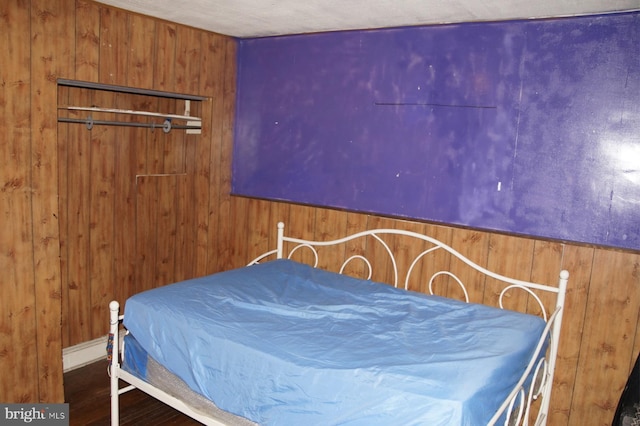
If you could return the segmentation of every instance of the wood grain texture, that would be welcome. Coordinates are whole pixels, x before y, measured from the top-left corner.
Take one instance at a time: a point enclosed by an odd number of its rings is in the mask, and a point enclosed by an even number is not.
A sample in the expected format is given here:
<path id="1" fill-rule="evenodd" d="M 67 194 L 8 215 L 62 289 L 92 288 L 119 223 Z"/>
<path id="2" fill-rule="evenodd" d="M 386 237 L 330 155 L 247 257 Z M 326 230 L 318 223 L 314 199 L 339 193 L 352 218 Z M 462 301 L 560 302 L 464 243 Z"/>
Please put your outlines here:
<path id="1" fill-rule="evenodd" d="M 31 113 L 31 162 L 32 194 L 31 199 L 34 259 L 34 279 L 36 302 L 37 347 L 38 361 L 37 366 L 39 391 L 38 402 L 59 401 L 63 398 L 61 364 L 61 301 L 62 293 L 60 273 L 60 255 L 58 209 L 57 115 L 55 109 L 50 107 L 57 101 L 56 77 L 68 74 L 73 68 L 72 54 L 74 50 L 72 38 L 74 25 L 73 17 L 66 14 L 66 0 L 31 0 L 31 75 L 43 75 L 47 78 L 32 80 L 30 103 Z"/>
<path id="2" fill-rule="evenodd" d="M 451 245 L 463 255 L 482 267 L 487 267 L 489 251 L 490 233 L 471 230 L 457 230 L 452 234 L 451 241 Z M 470 302 L 478 303 L 484 300 L 485 294 L 485 284 L 486 276 L 470 268 L 460 268 L 461 272 L 459 276 L 462 282 L 466 283 L 470 291 Z M 453 259 L 453 264 L 461 262 L 459 260 Z"/>
<path id="3" fill-rule="evenodd" d="M 61 343 L 63 347 L 69 346 L 69 318 L 65 313 L 69 311 L 69 298 L 67 297 L 69 286 L 69 256 L 68 243 L 67 239 L 70 238 L 68 213 L 67 209 L 59 209 L 58 214 L 58 218 L 59 228 L 64 231 L 59 233 L 60 261 L 61 312 Z M 68 174 L 67 172 L 69 165 L 68 161 L 69 157 L 68 150 L 72 147 L 67 143 L 62 143 L 58 145 L 57 154 L 58 188 L 66 188 L 66 191 L 59 191 L 58 199 L 60 205 L 68 205 L 69 203 L 67 198 L 69 190 Z M 58 122 L 57 135 L 58 140 L 69 140 L 69 126 Z M 69 87 L 59 86 L 57 96 L 59 102 L 68 102 L 69 92 Z M 61 111 L 59 116 L 67 117 L 70 115 L 68 111 Z"/>
<path id="4" fill-rule="evenodd" d="M 580 343 L 582 338 L 587 298 L 594 252 L 594 248 L 565 245 L 562 260 L 562 267 L 570 271 L 570 283 L 568 287 L 561 336 L 553 394 L 554 402 L 551 407 L 550 416 L 550 424 L 579 424 L 569 421 L 572 411 L 575 416 L 579 416 L 578 412 L 583 410 L 582 401 L 574 401 L 576 377 L 585 374 L 585 371 L 578 371 L 578 362 L 580 355 Z M 603 389 L 603 393 L 612 391 Z M 607 415 L 612 418 L 613 413 Z"/>
<path id="5" fill-rule="evenodd" d="M 98 81 L 99 75 L 100 41 L 100 11 L 99 7 L 95 2 L 82 0 L 75 1 L 75 11 L 72 10 L 73 4 L 68 2 L 69 13 L 73 16 L 75 13 L 75 37 L 72 39 L 75 43 L 75 69 L 66 77 L 84 81 Z"/>
<path id="6" fill-rule="evenodd" d="M 216 112 L 211 101 L 191 102 L 191 113 L 196 116 L 206 115 L 202 135 L 186 135 L 184 131 L 165 133 L 160 130 L 131 127 L 96 126 L 90 132 L 83 125 L 63 124 L 59 126 L 63 138 L 58 149 L 64 160 L 60 177 L 61 215 L 66 221 L 60 233 L 66 243 L 61 265 L 65 267 L 64 332 L 66 345 L 73 345 L 103 335 L 105 331 L 102 315 L 105 310 L 105 301 L 115 298 L 121 300 L 141 290 L 206 273 L 216 262 L 208 262 L 210 254 L 215 260 L 217 220 L 209 195 L 219 197 L 219 183 L 212 185 L 212 156 L 217 163 L 221 154 L 221 109 L 227 54 L 225 37 L 86 2 L 79 1 L 73 5 L 76 13 L 75 38 L 68 37 L 80 53 L 74 59 L 76 73 L 86 80 L 135 87 L 207 94 L 216 100 Z M 183 114 L 187 104 L 180 100 L 72 88 L 64 91 L 63 103 L 69 105 L 95 105 L 110 108 L 156 111 Z M 148 122 L 149 118 L 93 112 L 94 119 Z M 76 118 L 85 118 L 85 113 L 70 112 Z"/>
<path id="7" fill-rule="evenodd" d="M 343 215 L 346 216 L 345 233 L 344 235 L 349 235 L 366 230 L 367 216 L 359 213 L 348 213 Z M 355 277 L 366 279 L 369 272 L 364 262 L 350 262 L 345 269 L 345 273 Z M 354 241 L 347 244 L 345 248 L 345 257 L 347 258 L 362 253 L 366 247 L 364 241 Z"/>
<path id="8" fill-rule="evenodd" d="M 231 183 L 233 135 L 236 85 L 236 43 L 230 40 L 224 40 L 223 45 L 225 64 L 223 71 L 223 108 L 220 123 L 222 129 L 219 152 L 216 153 L 218 161 L 213 163 L 211 168 L 217 168 L 214 182 L 219 185 L 218 191 L 219 197 L 211 202 L 215 202 L 211 209 L 216 211 L 217 223 L 214 228 L 216 235 L 216 242 L 217 248 L 214 252 L 215 261 L 211 263 L 212 270 L 221 270 L 230 264 L 231 250 L 228 244 L 230 237 L 234 231 L 231 227 L 233 222 L 233 210 L 231 192 Z"/>
<path id="9" fill-rule="evenodd" d="M 37 400 L 39 394 L 37 354 L 32 350 L 37 341 L 35 312 L 36 306 L 33 240 L 31 201 L 31 152 L 30 105 L 24 101 L 30 98 L 31 84 L 29 77 L 31 70 L 30 53 L 30 32 L 23 29 L 30 27 L 30 1 L 17 1 L 0 3 L 0 52 L 3 58 L 13 58 L 0 66 L 0 79 L 3 83 L 1 87 L 0 104 L 4 118 L 0 122 L 0 131 L 3 137 L 0 147 L 0 210 L 4 226 L 0 234 L 0 268 L 3 272 L 2 289 L 3 310 L 0 319 L 0 369 L 3 373 L 3 378 L 0 382 L 0 399 L 9 402 L 23 402 Z"/>
<path id="10" fill-rule="evenodd" d="M 63 305 L 63 328 L 63 335 L 68 337 L 63 343 L 65 347 L 80 342 L 91 340 L 90 323 L 91 316 L 89 275 L 90 239 L 89 225 L 90 201 L 90 159 L 91 145 L 88 132 L 83 127 L 59 123 L 59 153 L 66 152 L 65 165 L 61 163 L 61 182 L 66 181 L 67 185 L 59 188 L 61 206 L 67 207 L 60 209 L 61 218 L 66 218 L 65 226 L 61 228 L 61 238 L 65 238 L 67 242 L 65 249 L 67 260 L 65 274 L 62 281 L 63 299 L 68 305 Z M 75 100 L 85 104 L 92 104 L 92 94 L 85 90 L 79 90 L 75 95 Z M 69 324 L 83 324 L 79 326 L 70 327 Z M 63 128 L 66 139 L 61 138 Z M 68 95 L 65 100 L 70 100 Z"/>
<path id="11" fill-rule="evenodd" d="M 637 355 L 632 353 L 638 321 L 638 314 L 640 306 L 640 295 L 637 288 L 640 282 L 638 255 L 607 250 L 597 250 L 594 255 L 589 290 L 586 305 L 586 313 L 578 363 L 578 375 L 575 382 L 574 401 L 580 401 L 580 410 L 573 405 L 570 416 L 570 423 L 575 424 L 604 425 L 611 422 L 611 414 L 615 409 L 629 373 L 629 365 Z"/>

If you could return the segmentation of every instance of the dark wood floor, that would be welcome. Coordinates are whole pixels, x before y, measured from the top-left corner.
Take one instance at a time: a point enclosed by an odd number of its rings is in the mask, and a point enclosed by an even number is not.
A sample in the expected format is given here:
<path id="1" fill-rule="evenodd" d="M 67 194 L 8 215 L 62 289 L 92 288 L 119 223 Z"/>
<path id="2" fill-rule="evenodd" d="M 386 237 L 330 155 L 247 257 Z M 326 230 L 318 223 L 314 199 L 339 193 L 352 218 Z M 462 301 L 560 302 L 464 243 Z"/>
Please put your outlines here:
<path id="1" fill-rule="evenodd" d="M 110 424 L 110 385 L 106 361 L 102 361 L 68 372 L 64 374 L 65 386 L 65 400 L 69 405 L 70 426 L 94 426 L 102 425 L 106 426 Z M 133 425 L 199 425 L 201 424 L 138 390 L 133 390 L 120 396 L 120 425 L 124 426 Z"/>

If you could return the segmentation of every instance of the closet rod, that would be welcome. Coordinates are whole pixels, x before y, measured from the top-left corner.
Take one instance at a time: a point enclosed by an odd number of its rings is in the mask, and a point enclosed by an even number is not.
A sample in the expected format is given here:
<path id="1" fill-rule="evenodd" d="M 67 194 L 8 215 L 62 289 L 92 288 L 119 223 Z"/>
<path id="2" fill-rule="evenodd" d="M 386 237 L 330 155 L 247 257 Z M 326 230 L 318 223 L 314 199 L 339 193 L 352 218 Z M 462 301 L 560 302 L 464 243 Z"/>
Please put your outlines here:
<path id="1" fill-rule="evenodd" d="M 69 106 L 59 106 L 58 109 L 65 110 L 79 111 L 100 112 L 118 114 L 124 114 L 146 116 L 155 117 L 193 121 L 200 121 L 202 118 L 188 115 L 170 114 L 160 113 L 145 111 L 132 110 L 111 108 L 91 107 Z"/>
<path id="2" fill-rule="evenodd" d="M 112 121 L 106 120 L 80 119 L 62 117 L 58 117 L 58 122 L 71 123 L 76 123 L 85 124 L 88 130 L 91 130 L 94 125 L 108 125 L 130 127 L 136 127 L 156 129 L 162 129 L 165 133 L 169 133 L 173 129 L 201 130 L 201 126 L 181 125 L 173 125 L 170 120 L 165 120 L 164 124 L 148 123 L 132 122 Z"/>

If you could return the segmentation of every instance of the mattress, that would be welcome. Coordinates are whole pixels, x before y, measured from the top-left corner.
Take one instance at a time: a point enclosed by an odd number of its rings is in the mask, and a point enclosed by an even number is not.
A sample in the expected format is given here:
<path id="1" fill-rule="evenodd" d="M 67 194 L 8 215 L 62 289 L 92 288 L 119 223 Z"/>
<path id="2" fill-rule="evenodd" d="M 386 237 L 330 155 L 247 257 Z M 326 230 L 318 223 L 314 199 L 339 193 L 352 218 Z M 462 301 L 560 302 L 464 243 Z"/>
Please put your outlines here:
<path id="1" fill-rule="evenodd" d="M 136 359 L 152 358 L 181 380 L 196 393 L 215 403 L 220 409 L 263 425 L 387 425 L 391 424 L 470 425 L 486 424 L 519 379 L 533 353 L 545 326 L 540 317 L 396 289 L 388 285 L 344 276 L 288 260 L 277 260 L 170 285 L 138 294 L 125 303 L 124 324 L 138 344 Z M 145 362 L 130 360 L 123 365 L 143 378 L 149 376 Z"/>
<path id="2" fill-rule="evenodd" d="M 125 346 L 124 357 L 122 368 L 137 377 L 144 380 L 151 385 L 182 401 L 193 411 L 207 417 L 215 419 L 229 426 L 256 426 L 256 423 L 242 417 L 234 415 L 219 408 L 214 403 L 192 389 L 182 380 L 148 355 L 139 345 L 133 336 L 129 334 L 124 337 Z"/>

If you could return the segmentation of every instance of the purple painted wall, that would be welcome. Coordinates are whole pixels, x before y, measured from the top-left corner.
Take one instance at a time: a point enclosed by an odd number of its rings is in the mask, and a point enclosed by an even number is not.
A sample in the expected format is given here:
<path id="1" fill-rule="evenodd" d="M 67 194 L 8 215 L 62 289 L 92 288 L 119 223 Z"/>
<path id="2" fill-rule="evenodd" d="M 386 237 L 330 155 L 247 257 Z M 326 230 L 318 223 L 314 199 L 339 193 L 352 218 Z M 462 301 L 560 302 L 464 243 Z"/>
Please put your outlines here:
<path id="1" fill-rule="evenodd" d="M 640 13 L 619 14 L 550 20 L 483 23 L 345 32 L 240 40 L 238 54 L 238 87 L 232 188 L 235 194 L 347 209 L 543 237 L 635 249 L 640 248 Z"/>

